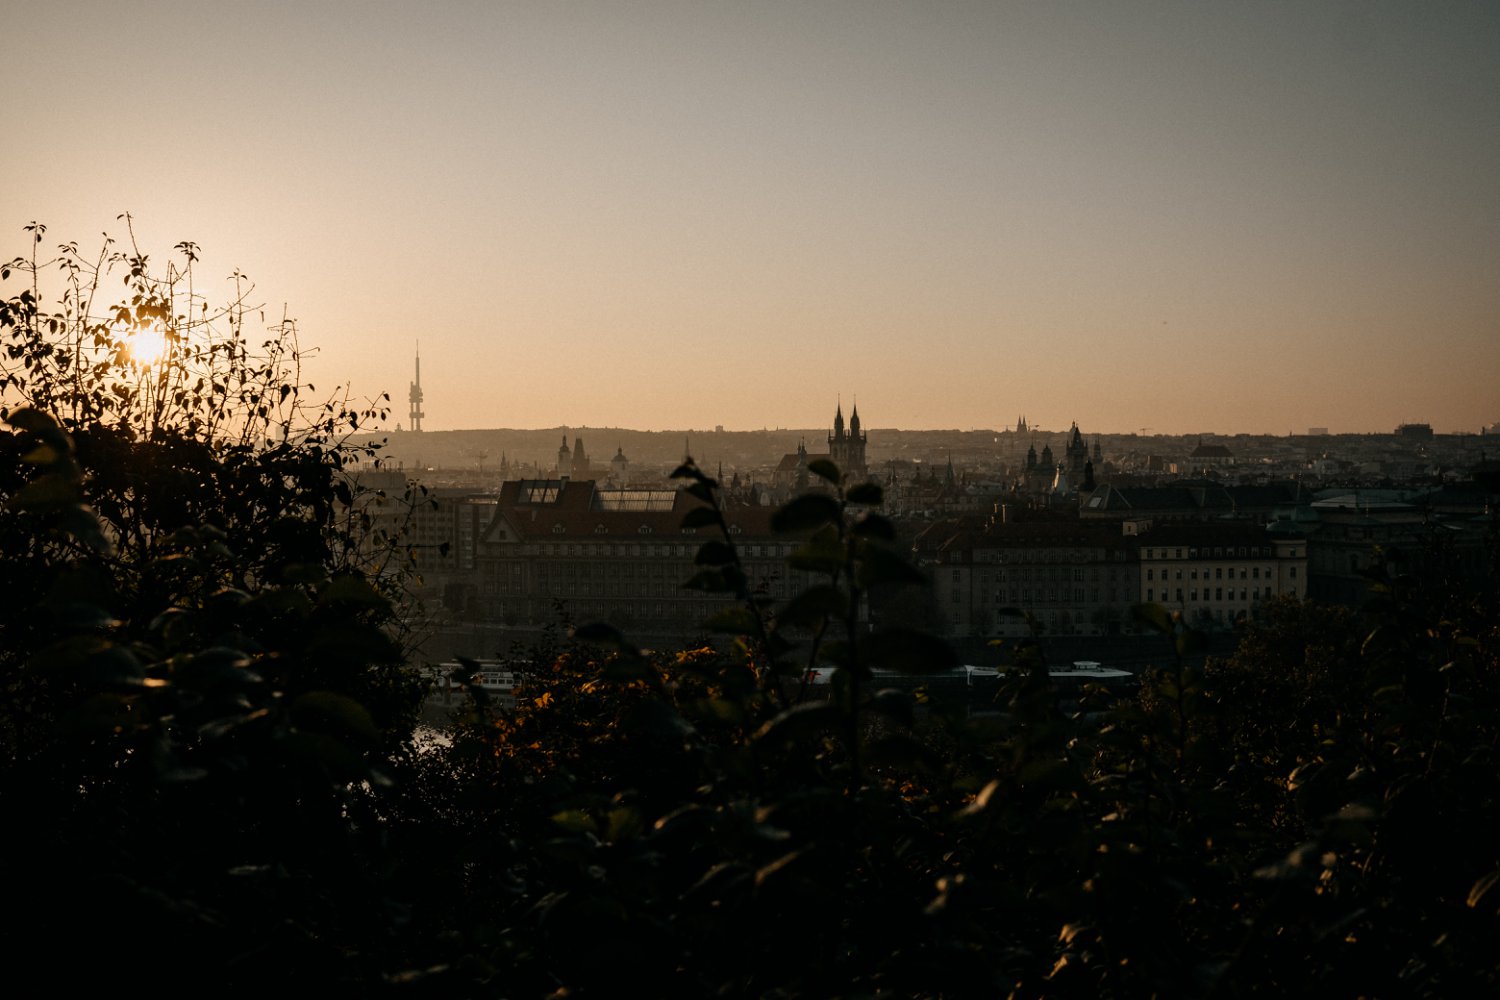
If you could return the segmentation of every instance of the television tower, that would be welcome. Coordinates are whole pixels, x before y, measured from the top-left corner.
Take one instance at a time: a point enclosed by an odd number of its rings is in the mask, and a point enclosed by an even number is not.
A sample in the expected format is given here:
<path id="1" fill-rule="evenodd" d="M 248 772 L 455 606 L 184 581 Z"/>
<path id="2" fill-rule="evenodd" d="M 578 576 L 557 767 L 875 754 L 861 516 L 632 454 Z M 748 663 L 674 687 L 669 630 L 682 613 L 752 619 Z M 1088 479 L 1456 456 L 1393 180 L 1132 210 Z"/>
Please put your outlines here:
<path id="1" fill-rule="evenodd" d="M 415 379 L 410 385 L 409 395 L 410 407 L 410 430 L 418 432 L 422 430 L 421 421 L 425 414 L 422 409 L 423 393 L 420 383 L 420 352 L 418 344 L 415 362 Z"/>

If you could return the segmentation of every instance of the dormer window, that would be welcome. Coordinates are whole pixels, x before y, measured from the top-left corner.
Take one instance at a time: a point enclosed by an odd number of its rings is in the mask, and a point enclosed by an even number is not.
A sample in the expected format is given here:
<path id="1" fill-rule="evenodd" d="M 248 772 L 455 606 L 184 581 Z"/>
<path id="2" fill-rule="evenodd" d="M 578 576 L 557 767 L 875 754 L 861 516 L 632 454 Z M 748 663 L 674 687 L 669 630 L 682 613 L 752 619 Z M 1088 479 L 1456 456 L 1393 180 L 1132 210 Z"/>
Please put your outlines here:
<path id="1" fill-rule="evenodd" d="M 644 535 L 648 535 L 652 533 L 652 528 L 648 525 L 641 525 L 638 529 L 638 534 Z"/>
<path id="2" fill-rule="evenodd" d="M 565 533 L 565 529 L 563 525 L 559 524 L 554 524 L 551 529 L 553 534 L 561 534 Z"/>

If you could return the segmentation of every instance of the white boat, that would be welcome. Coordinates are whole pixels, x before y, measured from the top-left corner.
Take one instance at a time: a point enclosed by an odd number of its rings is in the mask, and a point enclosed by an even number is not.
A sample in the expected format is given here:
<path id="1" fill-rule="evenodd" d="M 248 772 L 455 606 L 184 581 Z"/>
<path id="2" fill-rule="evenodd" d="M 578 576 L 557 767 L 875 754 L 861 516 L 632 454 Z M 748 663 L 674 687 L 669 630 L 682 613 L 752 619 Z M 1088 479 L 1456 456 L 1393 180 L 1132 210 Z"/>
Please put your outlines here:
<path id="1" fill-rule="evenodd" d="M 1102 682 L 1117 681 L 1134 677 L 1129 671 L 1105 667 L 1099 661 L 1075 661 L 1070 667 L 1049 667 L 1049 674 L 1054 680 L 1067 679 L 1081 681 L 1098 681 Z"/>
<path id="2" fill-rule="evenodd" d="M 1049 667 L 1049 676 L 1053 681 L 1086 682 L 1094 681 L 1104 683 L 1121 681 L 1133 677 L 1129 671 L 1105 667 L 1099 661 L 1075 661 L 1069 666 L 1057 666 Z M 969 665 L 965 665 L 966 683 L 972 687 L 976 678 L 997 678 L 1005 672 L 1004 668 Z"/>
<path id="3" fill-rule="evenodd" d="M 465 671 L 472 671 L 468 676 L 502 708 L 515 707 L 515 689 L 522 683 L 521 664 L 509 660 L 477 659 L 464 662 L 450 661 L 430 666 L 428 676 L 433 682 L 428 695 L 443 704 L 451 704 L 464 700 L 467 684 L 462 680 L 454 680 L 455 676 L 463 678 Z"/>
<path id="4" fill-rule="evenodd" d="M 963 669 L 966 675 L 966 682 L 969 686 L 973 686 L 976 677 L 983 678 L 999 677 L 1001 673 L 1001 668 L 970 665 L 964 665 Z"/>

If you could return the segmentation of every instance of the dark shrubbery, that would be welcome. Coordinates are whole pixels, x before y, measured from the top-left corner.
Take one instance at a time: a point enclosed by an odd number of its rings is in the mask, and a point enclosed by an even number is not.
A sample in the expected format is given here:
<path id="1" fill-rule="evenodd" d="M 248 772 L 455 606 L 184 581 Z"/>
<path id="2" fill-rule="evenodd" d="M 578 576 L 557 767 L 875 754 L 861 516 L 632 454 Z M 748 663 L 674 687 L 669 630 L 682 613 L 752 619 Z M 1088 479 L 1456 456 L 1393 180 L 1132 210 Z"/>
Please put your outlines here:
<path id="1" fill-rule="evenodd" d="M 642 651 L 609 626 L 583 626 L 560 648 L 535 651 L 515 711 L 493 712 L 480 691 L 444 746 L 411 748 L 417 686 L 401 667 L 389 580 L 364 572 L 337 432 L 359 417 L 336 405 L 307 425 L 283 417 L 225 436 L 262 403 L 239 400 L 237 415 L 205 417 L 201 402 L 150 419 L 112 400 L 107 370 L 73 401 L 57 330 L 23 293 L 0 310 L 10 343 L 9 398 L 30 404 L 6 413 L 14 432 L 0 437 L 0 570 L 8 599 L 0 611 L 0 795 L 12 833 L 3 873 L 24 926 L 5 940 L 10 980 L 238 993 L 283 984 L 401 995 L 931 996 L 1488 995 L 1496 992 L 1500 851 L 1496 849 L 1500 618 L 1492 596 L 1424 594 L 1421 606 L 1388 581 L 1365 617 L 1289 602 L 1270 605 L 1230 659 L 1183 666 L 1192 633 L 1158 607 L 1141 613 L 1162 635 L 1163 665 L 1102 719 L 1063 714 L 1042 670 L 1023 670 L 1004 690 L 1003 718 L 975 717 L 930 693 L 875 689 L 872 665 L 940 671 L 953 663 L 946 646 L 909 629 L 861 630 L 860 602 L 913 580 L 871 486 L 842 486 L 837 469 L 817 466 L 826 491 L 783 508 L 777 525 L 805 539 L 793 561 L 826 581 L 778 607 L 748 586 L 728 531 L 703 545 L 693 585 L 737 595 L 740 607 L 706 624 L 727 641 L 673 652 Z M 690 526 L 722 530 L 715 483 L 690 464 L 678 472 L 702 503 Z M 813 697 L 801 680 L 810 662 L 837 667 L 828 696 Z M 154 300 L 142 257 L 130 273 Z"/>

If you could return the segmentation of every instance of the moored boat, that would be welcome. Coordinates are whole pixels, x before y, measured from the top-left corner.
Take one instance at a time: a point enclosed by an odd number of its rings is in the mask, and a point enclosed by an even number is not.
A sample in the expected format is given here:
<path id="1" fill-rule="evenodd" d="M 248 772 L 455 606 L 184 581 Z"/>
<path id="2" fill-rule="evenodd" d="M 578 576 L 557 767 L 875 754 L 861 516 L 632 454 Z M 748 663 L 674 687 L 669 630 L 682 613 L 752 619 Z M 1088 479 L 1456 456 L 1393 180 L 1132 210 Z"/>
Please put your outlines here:
<path id="1" fill-rule="evenodd" d="M 1122 669 L 1106 667 L 1097 661 L 1084 661 L 1080 660 L 1066 666 L 1053 666 L 1048 669 L 1049 678 L 1057 682 L 1086 683 L 1090 682 L 1109 683 L 1126 682 L 1134 676 L 1131 672 Z M 997 678 L 1003 675 L 1009 668 L 970 665 L 963 666 L 968 686 L 974 686 L 976 679 Z"/>

